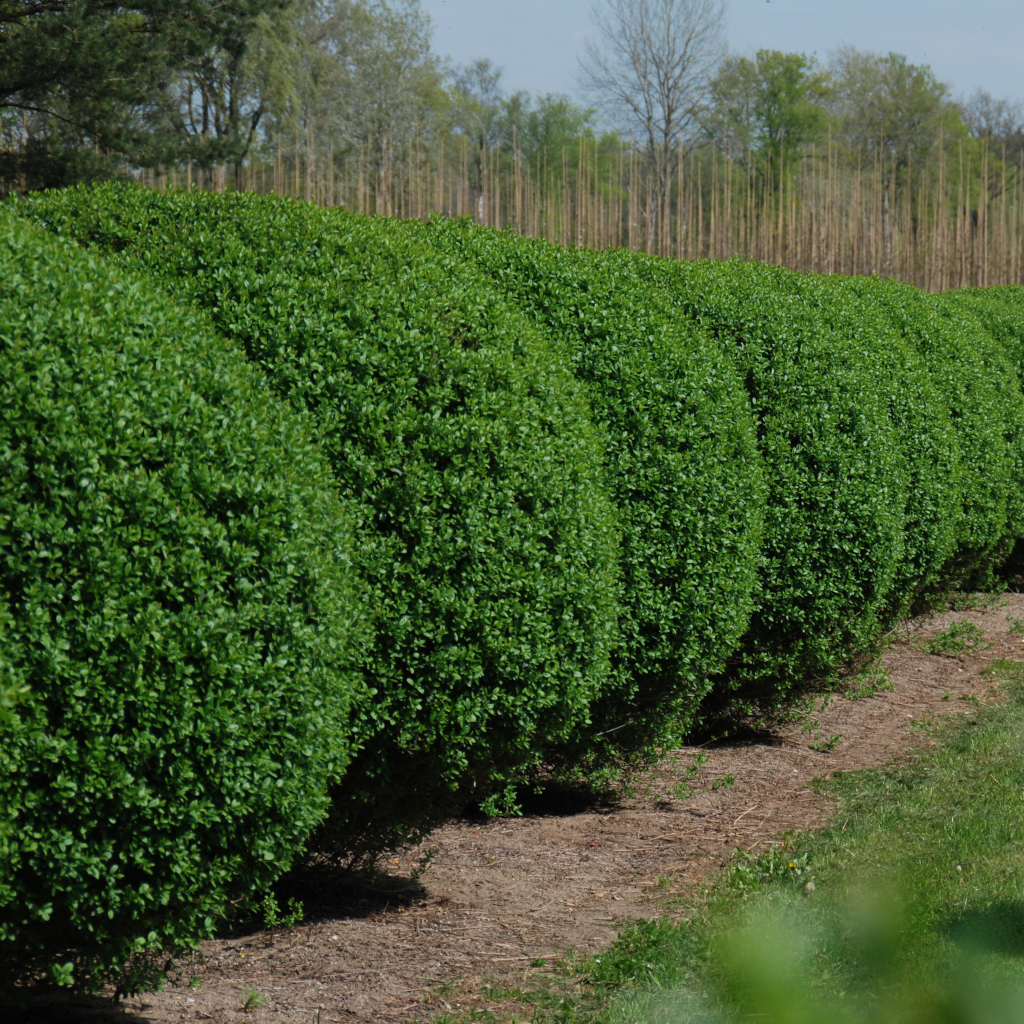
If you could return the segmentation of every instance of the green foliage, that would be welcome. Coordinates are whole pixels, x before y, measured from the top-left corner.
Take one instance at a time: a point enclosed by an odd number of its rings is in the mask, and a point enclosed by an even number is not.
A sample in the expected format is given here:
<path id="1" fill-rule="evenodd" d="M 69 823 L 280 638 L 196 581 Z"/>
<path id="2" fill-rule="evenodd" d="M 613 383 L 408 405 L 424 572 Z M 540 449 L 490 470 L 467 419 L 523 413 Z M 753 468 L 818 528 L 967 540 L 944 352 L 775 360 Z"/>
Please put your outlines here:
<path id="1" fill-rule="evenodd" d="M 932 400 L 907 354 L 865 333 L 842 333 L 821 314 L 819 303 L 801 295 L 802 278 L 780 268 L 748 263 L 681 263 L 635 257 L 632 269 L 659 283 L 679 315 L 695 321 L 732 350 L 747 387 L 768 482 L 760 585 L 751 625 L 738 650 L 730 657 L 716 699 L 722 706 L 768 713 L 779 708 L 803 682 L 830 676 L 850 659 L 872 649 L 885 627 L 905 609 L 914 572 L 905 565 L 909 556 L 929 567 L 938 555 L 908 550 L 908 535 L 913 531 L 924 545 L 928 525 L 942 526 L 940 508 L 918 511 L 925 523 L 911 531 L 911 458 L 892 411 L 894 403 L 907 410 Z M 909 393 L 897 400 L 891 392 L 902 385 Z"/>
<path id="2" fill-rule="evenodd" d="M 259 906 L 265 928 L 269 929 L 282 928 L 291 929 L 303 919 L 304 913 L 304 907 L 302 903 L 291 897 L 288 902 L 287 910 L 283 912 L 272 894 L 268 894 Z"/>
<path id="3" fill-rule="evenodd" d="M 809 744 L 810 749 L 820 752 L 830 752 L 835 750 L 842 738 L 842 734 L 831 734 L 826 738 L 817 739 Z"/>
<path id="4" fill-rule="evenodd" d="M 714 139 L 735 152 L 739 159 L 749 160 L 753 152 L 771 162 L 774 181 L 778 183 L 787 159 L 797 164 L 800 147 L 820 140 L 827 125 L 827 117 L 822 102 L 831 92 L 828 75 L 819 69 L 816 59 L 799 53 L 785 53 L 774 50 L 759 50 L 754 58 L 735 56 L 725 59 L 712 84 L 712 103 L 705 117 L 704 128 Z"/>
<path id="5" fill-rule="evenodd" d="M 807 853 L 798 854 L 788 850 L 785 846 L 772 844 L 764 854 L 756 855 L 737 849 L 736 854 L 723 876 L 722 883 L 727 889 L 736 892 L 757 889 L 769 884 L 785 884 L 790 888 L 804 889 L 813 876 Z"/>
<path id="6" fill-rule="evenodd" d="M 986 288 L 946 292 L 940 300 L 946 307 L 959 309 L 976 320 L 992 340 L 999 346 L 1016 373 L 1019 387 L 1024 391 L 1024 288 L 1016 286 Z M 1008 577 L 1019 575 L 1024 565 L 1024 544 L 1018 542 L 1002 567 Z"/>
<path id="7" fill-rule="evenodd" d="M 241 160 L 263 113 L 242 93 L 254 77 L 244 62 L 251 33 L 266 15 L 287 5 L 281 0 L 193 0 L 187 5 L 168 4 L 165 0 L 136 0 L 124 4 L 103 0 L 10 0 L 3 5 L 0 35 L 5 60 L 0 65 L 0 125 L 27 135 L 24 146 L 5 145 L 0 154 L 0 185 L 43 188 L 124 175 L 124 161 L 149 165 L 171 159 L 197 158 L 207 166 L 214 160 Z M 166 110 L 171 92 L 188 92 L 191 107 Z M 199 120 L 202 137 L 192 136 L 187 150 L 174 138 Z M 195 93 L 201 92 L 203 114 L 195 118 Z M 168 90 L 169 81 L 181 88 Z"/>
<path id="8" fill-rule="evenodd" d="M 948 611 L 988 611 L 1006 606 L 1010 602 L 1004 597 L 1001 587 L 989 592 L 979 592 L 955 593 L 949 598 Z"/>
<path id="9" fill-rule="evenodd" d="M 476 229 L 466 223 L 434 220 L 427 230 L 438 249 L 468 255 L 565 350 L 579 380 L 586 384 L 592 410 L 606 437 L 605 465 L 621 521 L 624 592 L 612 684 L 591 709 L 592 726 L 559 751 L 559 762 L 586 770 L 624 758 L 649 756 L 698 721 L 709 678 L 730 653 L 749 622 L 761 536 L 763 484 L 748 407 L 731 361 L 720 346 L 687 323 L 666 316 L 663 295 L 637 280 L 633 259 L 617 254 L 570 250 L 512 235 Z"/>
<path id="10" fill-rule="evenodd" d="M 269 1005 L 268 1000 L 260 994 L 258 990 L 254 988 L 247 988 L 244 993 L 241 1009 L 243 1013 L 253 1013 L 260 1009 Z"/>
<path id="11" fill-rule="evenodd" d="M 656 972 L 661 965 L 665 944 L 677 927 L 668 919 L 654 919 L 639 922 L 620 933 L 615 943 L 606 951 L 585 961 L 581 966 L 590 984 L 602 988 L 616 988 L 631 984 L 652 982 L 657 976 Z"/>
<path id="12" fill-rule="evenodd" d="M 993 584 L 993 565 L 1006 558 L 1024 531 L 1024 401 L 1015 358 L 963 303 L 940 296 L 929 297 L 905 285 L 858 282 L 859 287 L 876 289 L 897 328 L 921 351 L 948 407 L 959 438 L 964 476 L 964 513 L 957 534 L 956 569 L 969 586 L 984 590 Z"/>
<path id="13" fill-rule="evenodd" d="M 709 761 L 709 756 L 704 750 L 699 750 L 684 772 L 683 779 L 674 786 L 672 790 L 673 796 L 680 801 L 687 801 L 696 789 L 692 781 L 696 778 L 702 767 Z"/>
<path id="14" fill-rule="evenodd" d="M 891 52 L 884 55 L 843 45 L 832 54 L 829 64 L 832 92 L 827 107 L 832 119 L 832 139 L 845 153 L 846 158 L 860 160 L 862 154 L 876 153 L 884 185 L 906 186 L 921 178 L 927 164 L 926 154 L 932 153 L 937 145 L 948 147 L 950 155 L 957 152 L 957 146 L 967 141 L 967 131 L 960 115 L 964 106 L 953 101 L 948 85 L 942 82 L 928 65 L 911 63 L 906 56 Z"/>
<path id="15" fill-rule="evenodd" d="M 951 575 L 979 588 L 992 584 L 992 564 L 1006 557 L 1024 526 L 1024 400 L 1012 362 L 976 319 L 956 304 L 940 297 L 930 297 L 907 285 L 865 278 L 846 279 L 844 287 L 878 302 L 893 325 L 920 352 L 950 414 L 959 439 L 963 512 L 958 525 L 956 561 Z"/>
<path id="16" fill-rule="evenodd" d="M 332 851 L 371 852 L 416 835 L 467 802 L 498 794 L 586 724 L 590 705 L 606 681 L 617 613 L 616 522 L 603 485 L 600 439 L 593 428 L 585 396 L 557 353 L 469 267 L 420 243 L 412 226 L 382 219 L 358 218 L 300 203 L 245 195 L 169 194 L 112 187 L 39 197 L 18 208 L 69 236 L 117 254 L 123 264 L 146 269 L 181 298 L 207 308 L 216 325 L 261 367 L 275 393 L 310 411 L 358 530 L 356 559 L 375 618 L 375 635 L 362 660 L 368 698 L 358 707 L 354 727 L 362 748 L 335 795 L 333 817 L 321 842 Z"/>
<path id="17" fill-rule="evenodd" d="M 942 298 L 945 303 L 955 305 L 973 314 L 992 338 L 1000 345 L 1017 372 L 1018 378 L 1024 381 L 1024 286 L 1004 286 L 981 289 L 968 289 L 952 291 L 943 294 Z"/>
<path id="18" fill-rule="evenodd" d="M 985 646 L 983 629 L 968 620 L 955 620 L 947 629 L 940 631 L 924 645 L 924 649 L 927 653 L 937 655 L 956 655 L 976 652 Z"/>
<path id="19" fill-rule="evenodd" d="M 491 814 L 516 812 L 516 786 L 543 768 L 600 781 L 606 771 L 647 761 L 667 744 L 721 714 L 778 714 L 800 690 L 860 663 L 909 610 L 932 604 L 963 581 L 984 580 L 1024 527 L 1024 405 L 1014 351 L 1010 297 L 973 299 L 933 298 L 889 282 L 802 275 L 755 263 L 669 262 L 634 253 L 570 250 L 453 221 L 418 223 L 359 217 L 285 200 L 107 187 L 34 197 L 17 205 L 22 214 L 157 280 L 183 303 L 193 303 L 263 371 L 269 390 L 309 415 L 355 530 L 354 564 L 374 618 L 373 637 L 360 652 L 364 695 L 352 713 L 355 760 L 333 791 L 333 810 L 316 843 L 336 855 L 365 856 L 418 835 L 471 799 Z M 23 681 L 0 661 L 0 715 L 18 719 Z M 833 750 L 840 736 L 816 737 L 815 749 Z"/>
<path id="20" fill-rule="evenodd" d="M 951 414 L 922 354 L 904 338 L 877 301 L 845 286 L 847 279 L 820 275 L 786 275 L 786 281 L 816 311 L 816 315 L 833 331 L 841 345 L 852 341 L 875 354 L 875 385 L 896 431 L 908 477 L 904 526 L 904 547 L 888 606 L 887 626 L 895 623 L 913 606 L 932 605 L 947 591 L 962 510 L 963 492 L 960 445 Z"/>
<path id="21" fill-rule="evenodd" d="M 242 355 L 141 282 L 2 211 L 0 215 L 0 724 L 0 961 L 5 967 L 87 987 L 120 970 L 123 990 L 143 984 L 147 950 L 173 951 L 207 937 L 231 907 L 259 896 L 292 863 L 328 809 L 328 788 L 340 778 L 352 751 L 347 719 L 359 678 L 350 665 L 361 627 L 350 575 L 350 527 L 342 512 L 329 469 L 310 441 L 309 419 L 274 400 Z"/>
<path id="22" fill-rule="evenodd" d="M 980 359 L 989 386 L 985 398 L 971 396 L 971 405 L 983 407 L 989 403 L 1001 420 L 999 430 L 1006 452 L 1006 522 L 1000 538 L 986 554 L 986 558 L 974 575 L 974 580 L 982 585 L 977 589 L 999 590 L 993 574 L 1024 537 L 1024 382 L 1019 375 L 1015 354 L 999 344 L 997 339 L 980 317 L 962 310 L 941 295 L 932 300 L 941 312 L 947 328 L 962 342 L 966 342 L 974 356 Z M 981 476 L 983 461 L 978 458 L 978 471 Z M 995 490 L 996 480 L 990 486 Z"/>

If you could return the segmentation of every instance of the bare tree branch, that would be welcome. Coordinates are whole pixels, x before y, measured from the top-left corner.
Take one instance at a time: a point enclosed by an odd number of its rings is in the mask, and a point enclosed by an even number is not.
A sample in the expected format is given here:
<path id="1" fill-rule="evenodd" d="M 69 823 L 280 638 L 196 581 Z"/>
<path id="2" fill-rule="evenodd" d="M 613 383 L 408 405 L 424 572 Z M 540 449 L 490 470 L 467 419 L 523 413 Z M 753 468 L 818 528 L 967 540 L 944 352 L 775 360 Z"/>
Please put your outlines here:
<path id="1" fill-rule="evenodd" d="M 697 136 L 697 111 L 707 94 L 717 66 L 725 54 L 725 0 L 596 0 L 591 13 L 598 37 L 587 41 L 580 63 L 580 84 L 622 130 L 641 138 L 653 159 L 660 153 L 663 160 L 681 144 L 688 143 Z"/>

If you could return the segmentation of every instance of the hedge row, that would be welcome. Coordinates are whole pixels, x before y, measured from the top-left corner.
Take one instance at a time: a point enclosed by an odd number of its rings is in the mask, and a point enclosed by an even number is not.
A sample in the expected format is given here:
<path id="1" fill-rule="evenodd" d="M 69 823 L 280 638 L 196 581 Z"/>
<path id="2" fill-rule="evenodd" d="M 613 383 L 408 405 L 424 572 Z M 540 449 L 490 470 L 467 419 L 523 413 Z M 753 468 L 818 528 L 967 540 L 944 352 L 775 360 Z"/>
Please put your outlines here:
<path id="1" fill-rule="evenodd" d="M 52 227 L 120 255 L 120 265 L 146 271 L 179 296 L 207 310 L 216 329 L 244 349 L 280 397 L 309 410 L 356 529 L 355 560 L 375 631 L 361 661 L 368 695 L 351 723 L 358 753 L 335 797 L 326 841 L 350 853 L 408 842 L 473 799 L 500 801 L 505 788 L 543 760 L 545 751 L 586 726 L 590 706 L 607 676 L 620 592 L 617 562 L 618 522 L 602 479 L 601 443 L 582 390 L 555 351 L 470 268 L 436 254 L 399 221 L 338 217 L 310 205 L 198 193 L 170 198 L 138 189 L 112 188 L 101 193 L 69 192 L 36 201 L 34 213 Z"/>
<path id="2" fill-rule="evenodd" d="M 0 210 L 0 670 L 6 706 L 0 713 L 0 960 L 14 955 L 73 964 L 80 983 L 130 967 L 132 955 L 153 946 L 172 948 L 210 934 L 231 904 L 263 892 L 292 862 L 328 809 L 327 789 L 342 778 L 351 753 L 349 720 L 362 681 L 352 666 L 362 627 L 351 567 L 351 527 L 336 497 L 330 471 L 310 441 L 307 419 L 273 398 L 245 358 L 143 283 Z"/>
<path id="3" fill-rule="evenodd" d="M 456 253 L 486 270 L 489 276 L 568 356 L 577 378 L 586 385 L 594 415 L 606 435 L 605 466 L 623 530 L 621 560 L 625 590 L 612 678 L 593 707 L 589 734 L 561 752 L 563 762 L 589 769 L 596 763 L 644 756 L 696 724 L 713 677 L 746 631 L 753 605 L 761 549 L 766 488 L 752 420 L 739 376 L 725 348 L 688 321 L 669 316 L 657 291 L 639 279 L 631 262 L 616 254 L 564 249 L 512 235 L 482 232 L 464 223 L 436 220 L 426 232 L 439 252 Z M 588 738 L 596 733 L 603 737 L 597 747 Z"/>
<path id="4" fill-rule="evenodd" d="M 572 251 L 459 222 L 415 223 L 353 216 L 287 200 L 107 187 L 35 196 L 13 209 L 67 240 L 58 244 L 6 213 L 2 260 L 22 273 L 0 287 L 0 361 L 30 350 L 35 363 L 0 374 L 12 415 L 0 454 L 15 465 L 34 444 L 41 470 L 8 471 L 0 488 L 0 753 L 9 767 L 0 789 L 0 940 L 9 951 L 29 937 L 44 960 L 71 946 L 101 968 L 121 968 L 134 950 L 195 940 L 235 901 L 261 893 L 305 848 L 352 860 L 416 838 L 472 800 L 492 813 L 510 809 L 518 787 L 546 771 L 597 780 L 727 716 L 776 714 L 805 689 L 849 671 L 910 611 L 939 601 L 951 588 L 987 582 L 1024 532 L 1024 288 L 927 296 L 895 283 L 801 275 L 754 263 L 675 263 L 631 253 Z M 96 867 L 80 890 L 63 880 L 84 870 L 66 836 L 101 851 L 97 829 L 143 899 L 137 911 L 117 873 Z M 20 554 L 27 544 L 58 549 L 33 516 L 77 539 L 61 549 L 59 576 Z M 139 840 L 166 860 L 134 853 L 135 805 L 117 789 L 119 772 L 151 802 Z M 226 818 L 195 811 L 213 779 L 222 787 Z M 63 821 L 45 855 L 30 859 L 49 823 Z M 142 480 L 162 497 L 128 507 Z M 39 762 L 53 775 L 38 812 Z M 200 582 L 183 591 L 174 557 Z M 75 747 L 50 740 L 72 721 Z M 231 771 L 249 780 L 241 797 Z"/>
<path id="5" fill-rule="evenodd" d="M 641 347 L 628 342 L 629 323 L 621 336 L 607 334 L 608 310 L 631 302 L 648 318 L 658 318 L 714 352 L 719 364 L 732 362 L 745 384 L 766 477 L 767 495 L 744 481 L 737 511 L 766 508 L 753 617 L 744 633 L 732 632 L 723 651 L 705 643 L 704 676 L 721 678 L 720 691 L 740 694 L 750 707 L 773 707 L 798 679 L 824 676 L 873 643 L 889 603 L 906 603 L 893 589 L 904 554 L 904 523 L 911 476 L 896 427 L 877 388 L 904 346 L 892 352 L 865 339 L 839 338 L 794 291 L 795 275 L 754 264 L 674 264 L 620 252 L 601 254 L 559 249 L 506 234 L 486 233 L 436 222 L 431 228 L 441 249 L 458 244 L 504 289 L 561 337 L 574 337 L 589 360 L 606 338 L 665 365 L 649 340 Z M 735 457 L 722 462 L 688 438 L 703 483 L 715 469 L 726 479 L 742 480 Z M 728 423 L 739 418 L 721 398 L 710 396 L 716 416 L 706 416 L 701 428 L 724 450 Z M 691 483 L 688 489 L 696 513 L 689 532 L 694 536 L 719 510 Z M 683 394 L 700 394 L 709 372 L 692 357 L 679 385 Z M 723 567 L 706 551 L 698 564 L 720 579 Z M 919 386 L 924 373 L 916 365 L 900 378 Z M 663 405 L 663 412 L 678 423 L 676 411 Z M 922 404 L 934 407 L 933 395 Z"/>

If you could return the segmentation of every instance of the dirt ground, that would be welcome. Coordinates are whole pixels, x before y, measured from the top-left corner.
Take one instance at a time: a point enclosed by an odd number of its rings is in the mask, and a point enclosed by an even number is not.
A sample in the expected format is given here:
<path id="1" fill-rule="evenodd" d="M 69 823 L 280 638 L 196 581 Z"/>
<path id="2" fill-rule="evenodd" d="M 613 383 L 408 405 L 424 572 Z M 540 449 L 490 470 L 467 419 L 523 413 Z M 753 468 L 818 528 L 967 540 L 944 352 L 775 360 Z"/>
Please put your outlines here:
<path id="1" fill-rule="evenodd" d="M 820 826 L 830 809 L 809 785 L 816 776 L 883 764 L 929 742 L 917 725 L 931 717 L 973 712 L 963 698 L 991 687 L 979 671 L 996 657 L 1024 661 L 1021 635 L 1010 631 L 1010 618 L 1024 619 L 1024 596 L 1011 594 L 981 610 L 951 612 L 913 622 L 882 659 L 891 687 L 862 698 L 837 697 L 806 721 L 747 739 L 677 751 L 658 766 L 637 796 L 599 807 L 567 792 L 548 794 L 517 819 L 459 820 L 436 831 L 422 846 L 383 860 L 381 879 L 372 887 L 340 887 L 309 872 L 295 881 L 308 918 L 301 926 L 206 943 L 185 974 L 198 980 L 128 1001 L 116 1015 L 99 1002 L 50 1007 L 67 1024 L 134 1019 L 140 1024 L 176 1021 L 401 1024 L 476 1005 L 487 978 L 505 984 L 522 983 L 538 960 L 603 949 L 629 920 L 661 915 L 667 897 L 678 896 L 728 862 L 735 849 L 759 851 L 786 832 Z M 969 620 L 982 628 L 989 646 L 976 655 L 936 656 L 922 652 L 923 643 L 953 620 Z M 254 988 L 267 1004 L 246 1014 L 242 1005 Z M 432 856 L 418 883 L 409 878 L 427 854 Z M 697 757 L 707 757 L 690 778 Z"/>

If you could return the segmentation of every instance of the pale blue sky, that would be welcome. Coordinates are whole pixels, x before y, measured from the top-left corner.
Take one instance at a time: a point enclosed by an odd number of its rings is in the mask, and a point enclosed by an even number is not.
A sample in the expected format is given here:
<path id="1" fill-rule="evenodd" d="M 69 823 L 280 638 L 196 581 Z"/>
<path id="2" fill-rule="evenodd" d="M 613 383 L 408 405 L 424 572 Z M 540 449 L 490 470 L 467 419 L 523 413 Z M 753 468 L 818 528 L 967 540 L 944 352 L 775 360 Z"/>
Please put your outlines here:
<path id="1" fill-rule="evenodd" d="M 905 53 L 914 63 L 928 63 L 960 96 L 982 87 L 999 97 L 1024 98 L 1024 0 L 755 0 L 729 0 L 729 38 L 732 50 L 751 53 L 762 47 L 825 55 L 843 42 L 864 49 Z M 435 21 L 435 50 L 461 63 L 488 56 L 505 69 L 505 89 L 577 94 L 574 79 L 577 52 L 590 29 L 589 12 L 592 0 L 420 0 Z"/>

